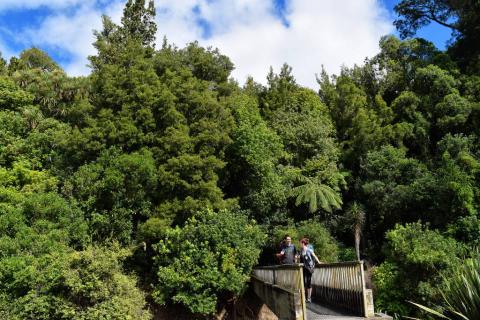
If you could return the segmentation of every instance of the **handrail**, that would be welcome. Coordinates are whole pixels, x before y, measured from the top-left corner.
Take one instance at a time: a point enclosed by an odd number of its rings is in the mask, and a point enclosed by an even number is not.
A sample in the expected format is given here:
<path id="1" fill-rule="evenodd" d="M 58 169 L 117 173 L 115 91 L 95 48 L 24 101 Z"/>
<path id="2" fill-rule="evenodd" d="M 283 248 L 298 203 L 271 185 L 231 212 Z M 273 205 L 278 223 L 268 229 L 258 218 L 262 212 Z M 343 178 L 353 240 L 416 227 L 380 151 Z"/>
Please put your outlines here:
<path id="1" fill-rule="evenodd" d="M 264 270 L 283 269 L 298 269 L 299 266 L 303 266 L 303 264 L 299 263 L 295 263 L 297 264 L 290 264 L 276 265 L 262 266 L 258 266 L 253 269 L 256 269 Z"/>
<path id="2" fill-rule="evenodd" d="M 326 263 L 316 264 L 316 268 L 336 267 L 343 266 L 348 266 L 357 265 L 363 262 L 361 261 L 346 261 L 344 262 Z"/>

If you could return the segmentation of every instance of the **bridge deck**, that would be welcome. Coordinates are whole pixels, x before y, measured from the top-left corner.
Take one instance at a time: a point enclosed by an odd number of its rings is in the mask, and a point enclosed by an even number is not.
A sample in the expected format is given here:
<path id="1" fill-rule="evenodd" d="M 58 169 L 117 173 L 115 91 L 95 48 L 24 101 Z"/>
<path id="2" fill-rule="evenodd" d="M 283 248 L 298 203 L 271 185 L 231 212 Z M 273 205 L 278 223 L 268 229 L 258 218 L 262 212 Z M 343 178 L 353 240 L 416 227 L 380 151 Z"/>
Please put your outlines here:
<path id="1" fill-rule="evenodd" d="M 327 307 L 314 303 L 307 303 L 307 320 L 358 320 L 366 318 L 347 315 L 345 313 L 341 313 Z"/>

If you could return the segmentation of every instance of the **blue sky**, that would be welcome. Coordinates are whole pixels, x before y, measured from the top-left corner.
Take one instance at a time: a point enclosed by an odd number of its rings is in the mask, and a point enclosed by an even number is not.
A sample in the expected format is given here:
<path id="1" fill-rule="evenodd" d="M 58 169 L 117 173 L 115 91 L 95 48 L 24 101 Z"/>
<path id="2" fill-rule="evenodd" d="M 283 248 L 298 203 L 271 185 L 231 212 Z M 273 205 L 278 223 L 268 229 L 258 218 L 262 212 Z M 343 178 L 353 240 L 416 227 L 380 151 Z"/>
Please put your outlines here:
<path id="1" fill-rule="evenodd" d="M 293 66 L 294 74 L 300 83 L 315 88 L 315 73 L 319 73 L 324 66 L 329 72 L 337 72 L 342 65 L 350 66 L 374 55 L 378 50 L 378 41 L 383 34 L 395 33 L 392 23 L 395 18 L 393 8 L 399 0 L 156 0 L 158 32 L 157 38 L 161 40 L 165 36 L 180 47 L 191 41 L 198 40 L 202 45 L 217 47 L 231 58 L 237 67 L 233 74 L 242 83 L 247 75 L 252 75 L 258 81 L 263 82 L 270 66 L 277 70 L 285 61 Z M 125 0 L 0 0 L 0 50 L 5 58 L 17 55 L 24 49 L 36 46 L 46 51 L 72 75 L 84 75 L 89 73 L 87 56 L 94 54 L 92 29 L 101 29 L 100 16 L 107 13 L 115 21 L 119 21 Z M 447 28 L 433 24 L 420 30 L 418 35 L 433 42 L 442 50 L 451 33 Z"/>
<path id="2" fill-rule="evenodd" d="M 431 24 L 421 29 L 417 32 L 417 36 L 423 38 L 427 39 L 435 44 L 437 48 L 444 50 L 446 46 L 448 41 L 451 37 L 451 30 L 448 28 L 440 25 L 436 23 L 431 23 Z M 401 1 L 397 0 L 383 0 L 382 2 L 395 20 L 396 15 L 393 9 L 396 4 Z M 393 33 L 398 36 L 397 32 Z"/>

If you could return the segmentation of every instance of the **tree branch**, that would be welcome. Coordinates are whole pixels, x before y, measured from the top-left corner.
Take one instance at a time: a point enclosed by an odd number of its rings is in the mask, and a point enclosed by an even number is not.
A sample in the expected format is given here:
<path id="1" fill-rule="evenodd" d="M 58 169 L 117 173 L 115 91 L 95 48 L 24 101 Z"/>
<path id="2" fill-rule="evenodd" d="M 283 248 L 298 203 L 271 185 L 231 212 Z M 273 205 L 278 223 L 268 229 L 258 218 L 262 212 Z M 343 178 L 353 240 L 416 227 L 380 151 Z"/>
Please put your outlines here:
<path id="1" fill-rule="evenodd" d="M 427 18 L 441 25 L 455 30 L 460 31 L 457 27 L 451 24 L 444 22 L 437 18 L 432 8 L 430 8 L 429 11 L 430 14 L 429 15 L 425 15 Z"/>

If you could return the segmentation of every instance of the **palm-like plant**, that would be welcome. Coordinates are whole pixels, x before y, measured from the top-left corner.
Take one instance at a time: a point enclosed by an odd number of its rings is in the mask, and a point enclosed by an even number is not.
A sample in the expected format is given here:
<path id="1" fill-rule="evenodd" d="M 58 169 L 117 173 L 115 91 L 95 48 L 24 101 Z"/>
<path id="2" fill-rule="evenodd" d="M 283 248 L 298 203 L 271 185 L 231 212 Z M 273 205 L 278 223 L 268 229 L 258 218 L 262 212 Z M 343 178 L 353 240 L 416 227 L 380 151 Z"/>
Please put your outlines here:
<path id="1" fill-rule="evenodd" d="M 453 275 L 448 276 L 444 276 L 445 286 L 441 293 L 444 301 L 443 314 L 422 305 L 414 303 L 413 304 L 422 309 L 436 316 L 444 319 L 459 320 L 475 320 L 480 319 L 480 256 L 477 256 L 476 258 L 465 260 L 464 265 L 456 270 Z"/>
<path id="2" fill-rule="evenodd" d="M 291 193 L 292 196 L 296 197 L 295 205 L 298 206 L 301 204 L 308 204 L 310 213 L 314 213 L 321 208 L 328 212 L 332 212 L 332 210 L 341 208 L 342 200 L 336 191 L 327 185 L 323 184 L 317 179 L 304 176 L 299 176 L 298 180 L 303 183 L 302 185 L 292 188 Z"/>
<path id="3" fill-rule="evenodd" d="M 360 258 L 360 242 L 362 230 L 363 226 L 365 222 L 365 211 L 362 205 L 354 201 L 350 206 L 347 211 L 347 216 L 351 219 L 352 223 L 352 229 L 354 233 L 355 245 L 356 252 L 358 261 Z"/>

